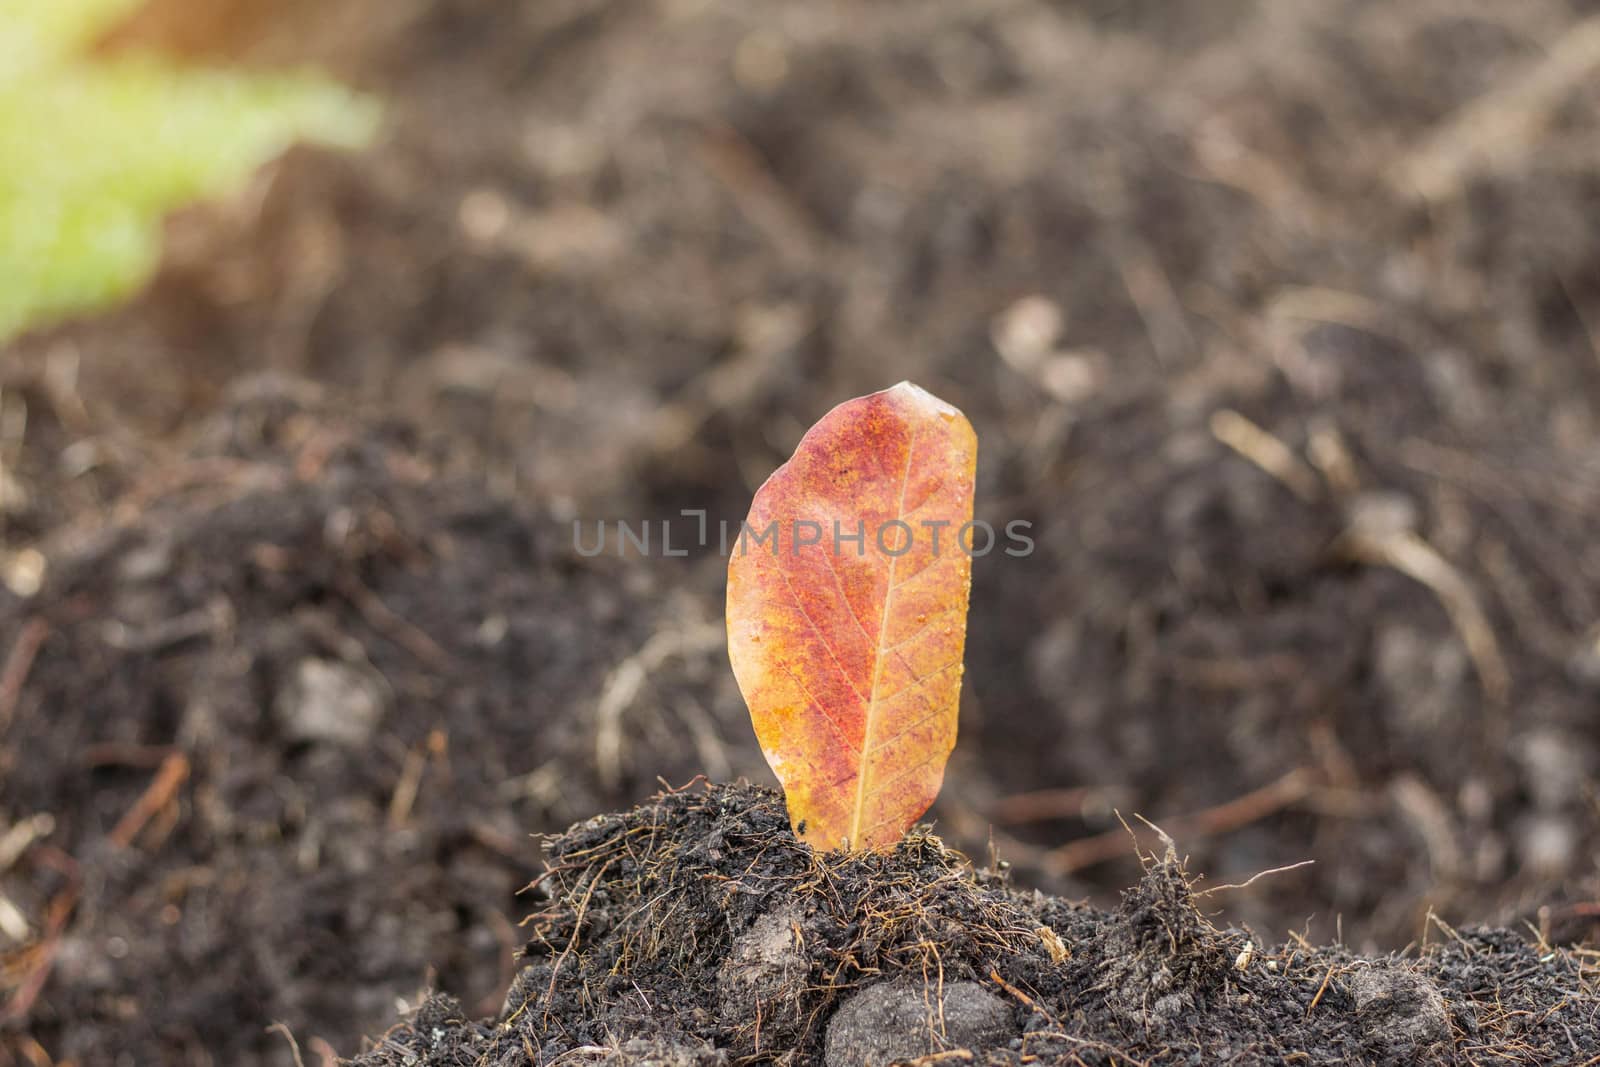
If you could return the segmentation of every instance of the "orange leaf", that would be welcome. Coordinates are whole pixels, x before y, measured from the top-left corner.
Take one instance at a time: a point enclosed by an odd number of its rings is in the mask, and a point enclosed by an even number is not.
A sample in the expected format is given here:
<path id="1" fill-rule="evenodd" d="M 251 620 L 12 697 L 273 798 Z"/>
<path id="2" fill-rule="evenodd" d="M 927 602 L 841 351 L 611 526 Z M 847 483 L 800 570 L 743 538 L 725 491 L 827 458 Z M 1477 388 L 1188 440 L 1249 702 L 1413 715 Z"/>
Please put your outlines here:
<path id="1" fill-rule="evenodd" d="M 913 384 L 907 382 L 835 407 L 805 435 L 791 458 L 757 491 L 742 536 L 731 546 L 727 611 L 730 659 L 764 753 L 784 787 L 795 833 L 820 849 L 885 847 L 897 841 L 936 797 L 956 734 L 971 564 L 958 535 L 972 518 L 977 439 L 962 413 Z"/>

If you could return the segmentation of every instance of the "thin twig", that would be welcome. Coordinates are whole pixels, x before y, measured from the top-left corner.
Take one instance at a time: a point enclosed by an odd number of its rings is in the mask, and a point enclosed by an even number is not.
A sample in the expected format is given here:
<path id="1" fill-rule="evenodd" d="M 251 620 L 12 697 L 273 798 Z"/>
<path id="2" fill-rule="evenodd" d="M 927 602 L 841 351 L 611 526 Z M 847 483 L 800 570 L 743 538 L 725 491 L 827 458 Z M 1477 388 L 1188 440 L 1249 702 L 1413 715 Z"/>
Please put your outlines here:
<path id="1" fill-rule="evenodd" d="M 1485 695 L 1497 705 L 1508 697 L 1511 684 L 1510 672 L 1495 636 L 1493 628 L 1472 587 L 1456 568 L 1426 542 L 1412 532 L 1377 535 L 1353 528 L 1340 539 L 1338 550 L 1358 561 L 1389 566 L 1426 587 L 1436 595 L 1459 634 L 1473 663 Z"/>
<path id="2" fill-rule="evenodd" d="M 391 829 L 401 828 L 407 822 L 417 797 L 428 760 L 428 744 L 424 742 L 413 747 L 407 752 L 398 781 L 391 796 L 388 811 L 388 824 Z"/>
<path id="3" fill-rule="evenodd" d="M 1313 999 L 1308 1006 L 1304 1015 L 1308 1018 L 1320 1002 L 1326 991 L 1336 968 L 1338 964 L 1330 964 L 1329 968 Z"/>
<path id="4" fill-rule="evenodd" d="M 6 731 L 12 720 L 24 686 L 38 653 L 51 631 L 50 625 L 40 618 L 34 617 L 24 624 L 0 672 L 0 735 Z"/>
<path id="5" fill-rule="evenodd" d="M 1317 498 L 1320 484 L 1314 471 L 1280 440 L 1251 420 L 1231 409 L 1220 409 L 1211 416 L 1209 427 L 1214 437 L 1276 479 L 1303 501 L 1310 502 Z"/>
<path id="6" fill-rule="evenodd" d="M 1593 80 L 1600 67 L 1600 16 L 1592 16 L 1575 24 L 1551 49 L 1524 72 L 1469 103 L 1394 167 L 1391 178 L 1404 191 L 1413 191 L 1432 201 L 1458 195 L 1474 176 L 1497 169 L 1512 161 L 1525 159 L 1566 100 Z"/>
<path id="7" fill-rule="evenodd" d="M 451 658 L 448 652 L 418 626 L 389 608 L 376 593 L 354 577 L 342 576 L 337 583 L 338 589 L 374 630 L 434 669 L 439 669 L 449 664 Z"/>
<path id="8" fill-rule="evenodd" d="M 726 639 L 723 627 L 705 622 L 686 626 L 666 628 L 655 633 L 634 653 L 617 665 L 605 679 L 596 705 L 594 738 L 595 764 L 600 780 L 609 788 L 615 788 L 620 782 L 622 774 L 622 716 L 638 697 L 652 673 L 673 656 L 688 657 L 705 654 L 721 646 Z"/>
<path id="9" fill-rule="evenodd" d="M 299 1045 L 294 1035 L 287 1025 L 281 1021 L 273 1023 L 266 1028 L 266 1033 L 281 1033 L 289 1044 L 292 1057 L 295 1067 L 304 1067 L 304 1063 Z"/>
<path id="10" fill-rule="evenodd" d="M 1086 802 L 1096 794 L 1097 790 L 1091 787 L 1078 787 L 1045 789 L 1010 795 L 997 800 L 990 808 L 991 818 L 1003 825 L 1013 825 L 1079 817 Z"/>
<path id="11" fill-rule="evenodd" d="M 43 934 L 34 951 L 32 966 L 0 1016 L 0 1020 L 25 1020 L 47 981 L 53 967 L 66 924 L 77 904 L 82 884 L 81 869 L 71 856 L 53 847 L 43 846 L 35 852 L 40 861 L 54 868 L 66 878 L 66 883 L 51 900 L 47 908 Z"/>
<path id="12" fill-rule="evenodd" d="M 1219 885 L 1207 889 L 1197 894 L 1197 896 L 1207 896 L 1221 891 L 1247 888 L 1261 878 L 1280 873 L 1284 873 L 1315 864 L 1315 860 L 1307 859 L 1296 863 L 1269 869 L 1261 871 L 1240 883 Z"/>
<path id="13" fill-rule="evenodd" d="M 546 1004 L 553 998 L 561 967 L 568 957 L 575 951 L 580 939 L 584 917 L 595 889 L 609 868 L 619 857 L 613 856 L 601 866 L 590 881 L 576 910 L 573 923 L 573 933 L 552 967 L 551 977 L 545 995 Z"/>
<path id="14" fill-rule="evenodd" d="M 1227 802 L 1188 816 L 1181 816 L 1162 821 L 1175 836 L 1186 838 L 1215 836 L 1241 828 L 1299 802 L 1312 792 L 1315 776 L 1309 768 L 1297 768 L 1272 783 Z M 1126 855 L 1128 831 L 1124 828 L 1073 841 L 1044 854 L 1041 863 L 1051 873 L 1064 875 Z"/>
<path id="15" fill-rule="evenodd" d="M 127 848 L 151 818 L 171 801 L 178 788 L 190 774 L 190 762 L 182 752 L 174 752 L 164 760 L 149 786 L 117 824 L 110 835 L 110 840 L 119 847 Z"/>

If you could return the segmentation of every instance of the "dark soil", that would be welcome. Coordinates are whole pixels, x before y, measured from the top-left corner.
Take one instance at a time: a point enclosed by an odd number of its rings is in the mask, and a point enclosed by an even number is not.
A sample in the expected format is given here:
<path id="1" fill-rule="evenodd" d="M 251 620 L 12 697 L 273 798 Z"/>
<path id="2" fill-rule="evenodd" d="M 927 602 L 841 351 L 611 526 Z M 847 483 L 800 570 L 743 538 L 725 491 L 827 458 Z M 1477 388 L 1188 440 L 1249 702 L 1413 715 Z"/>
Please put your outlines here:
<path id="1" fill-rule="evenodd" d="M 908 377 L 963 407 L 980 433 L 980 516 L 1033 521 L 1038 551 L 976 564 L 961 740 L 933 819 L 952 847 L 1009 861 L 1016 884 L 1111 905 L 1144 874 L 1116 812 L 1158 822 L 1213 884 L 1317 860 L 1214 899 L 1269 959 L 1289 932 L 1373 956 L 1426 941 L 1534 981 L 1544 965 L 1507 935 L 1445 935 L 1487 922 L 1552 950 L 1589 951 L 1600 919 L 1600 117 L 1593 3 L 1284 1 L 1196 4 L 935 0 L 878 3 L 564 0 L 509 6 L 474 0 L 156 0 L 103 47 L 155 46 L 212 61 L 322 63 L 389 102 L 384 142 L 356 157 L 295 148 L 238 195 L 176 216 L 160 275 L 128 308 L 21 338 L 0 362 L 0 897 L 0 1063 L 291 1063 L 282 1020 L 311 1055 L 353 1054 L 429 986 L 489 1017 L 512 979 L 539 835 L 695 776 L 769 782 L 721 646 L 722 559 L 583 558 L 571 549 L 571 519 L 741 519 L 753 489 L 830 404 Z M 1192 1027 L 1243 1017 L 1226 983 L 1271 983 L 1256 964 L 1244 976 L 1176 973 L 1174 993 L 1207 998 Z M 1341 970 L 1300 1032 L 1309 1049 L 1362 989 Z M 1086 967 L 1119 921 L 1082 911 L 1073 957 Z M 1429 971 L 1444 993 L 1461 1062 L 1496 1062 L 1461 1042 L 1460 979 Z M 994 993 L 985 964 L 1038 952 L 962 947 L 970 979 Z M 682 1028 L 738 1057 L 754 1043 L 710 1022 Z M 1065 1019 L 1047 987 L 1005 979 Z M 1140 1021 L 1111 1046 L 1166 1039 Z M 1358 958 L 1295 946 L 1327 970 Z M 817 1050 L 828 999 L 803 1031 Z M 1197 926 L 1196 945 L 1244 943 Z"/>
<path id="2" fill-rule="evenodd" d="M 764 1061 L 864 1066 L 927 1056 L 926 1062 L 1057 1063 L 1578 1064 L 1600 1047 L 1600 961 L 1490 929 L 1438 927 L 1434 942 L 1400 955 L 1362 958 L 1341 947 L 1313 948 L 1300 939 L 1268 948 L 1247 931 L 1218 928 L 1201 912 L 1217 899 L 1196 888 L 1173 851 L 1146 858 L 1143 879 L 1109 912 L 1014 888 L 994 871 L 978 871 L 923 829 L 888 854 L 814 854 L 791 835 L 780 796 L 764 789 L 720 786 L 665 794 L 625 815 L 594 818 L 549 841 L 549 872 L 537 885 L 550 902 L 531 916 L 525 963 L 497 1019 L 473 1023 L 451 997 L 433 998 L 356 1062 L 367 1067 L 476 1064 L 510 1067 L 563 1061 L 698 1064 Z M 969 1044 L 959 1030 L 984 1017 L 982 1040 Z"/>
<path id="3" fill-rule="evenodd" d="M 106 1036 L 84 1019 L 116 1017 L 119 1047 L 141 1064 L 195 1057 L 238 1040 L 263 1044 L 258 1028 L 239 1036 L 240 1020 L 292 1019 L 311 1034 L 337 1032 L 353 1017 L 379 1021 L 428 974 L 472 1003 L 497 1004 L 510 973 L 517 891 L 536 871 L 537 848 L 525 831 L 587 815 L 609 792 L 596 782 L 592 686 L 663 623 L 685 619 L 683 605 L 610 559 L 583 560 L 536 509 L 517 507 L 437 472 L 404 431 L 333 412 L 314 392 L 262 380 L 244 383 L 226 409 L 199 425 L 184 457 L 128 490 L 137 507 L 94 527 L 64 530 L 52 550 L 49 589 L 15 610 L 42 639 L 19 697 L 5 708 L 4 782 L 8 811 L 48 814 L 55 826 L 6 878 L 6 893 L 33 915 L 70 907 L 75 921 L 52 943 L 51 995 L 31 1004 L 30 1019 L 59 1055 L 90 1063 L 107 1054 Z M 685 779 L 700 764 L 676 722 L 661 724 L 660 767 Z"/>

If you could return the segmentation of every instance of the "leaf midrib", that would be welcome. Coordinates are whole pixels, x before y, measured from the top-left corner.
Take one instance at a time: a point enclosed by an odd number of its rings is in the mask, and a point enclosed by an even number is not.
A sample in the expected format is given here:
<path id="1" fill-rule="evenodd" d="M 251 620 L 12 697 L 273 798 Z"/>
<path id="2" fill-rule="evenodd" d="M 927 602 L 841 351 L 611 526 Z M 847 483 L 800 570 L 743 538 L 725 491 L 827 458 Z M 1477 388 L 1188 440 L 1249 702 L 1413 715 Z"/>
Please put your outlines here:
<path id="1" fill-rule="evenodd" d="M 860 834 L 868 795 L 867 782 L 871 765 L 870 753 L 874 750 L 874 731 L 878 702 L 878 695 L 885 661 L 888 657 L 884 649 L 895 586 L 894 573 L 901 554 L 891 556 L 885 579 L 885 589 L 877 637 L 873 647 L 874 671 L 864 722 L 861 765 L 858 776 L 858 789 L 849 838 L 851 847 L 860 847 Z M 917 435 L 917 426 L 913 423 L 908 437 L 901 489 L 895 515 L 896 521 L 903 521 L 907 494 Z"/>

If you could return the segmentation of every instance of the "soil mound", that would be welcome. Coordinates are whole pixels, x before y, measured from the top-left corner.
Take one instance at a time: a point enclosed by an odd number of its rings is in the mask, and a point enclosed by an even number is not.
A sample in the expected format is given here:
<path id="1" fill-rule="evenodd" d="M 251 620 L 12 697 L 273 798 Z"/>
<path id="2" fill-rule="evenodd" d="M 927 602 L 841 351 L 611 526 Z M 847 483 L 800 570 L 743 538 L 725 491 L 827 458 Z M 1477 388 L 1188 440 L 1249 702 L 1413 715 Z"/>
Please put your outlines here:
<path id="1" fill-rule="evenodd" d="M 1016 889 L 1001 872 L 979 869 L 921 829 L 890 853 L 817 855 L 793 839 L 779 795 L 742 784 L 670 791 L 628 813 L 594 818 L 549 841 L 548 871 L 534 885 L 546 902 L 529 917 L 523 968 L 497 1019 L 475 1023 L 448 997 L 434 997 L 356 1062 L 364 1067 L 588 1062 L 716 1064 L 757 1060 L 855 1067 L 904 1061 L 1006 1063 L 1310 1063 L 1445 1064 L 1479 1059 L 1522 1064 L 1578 1063 L 1600 1046 L 1600 1000 L 1588 993 L 1600 969 L 1594 956 L 1533 945 L 1504 930 L 1440 928 L 1440 939 L 1416 953 L 1371 958 L 1299 941 L 1264 947 L 1247 932 L 1217 926 L 1174 849 L 1145 859 L 1145 876 L 1111 912 Z"/>

